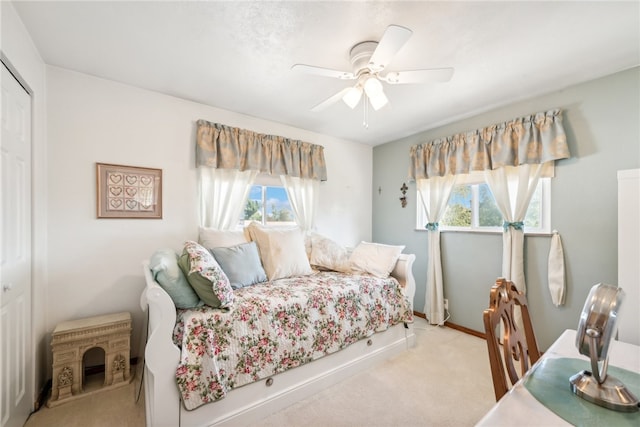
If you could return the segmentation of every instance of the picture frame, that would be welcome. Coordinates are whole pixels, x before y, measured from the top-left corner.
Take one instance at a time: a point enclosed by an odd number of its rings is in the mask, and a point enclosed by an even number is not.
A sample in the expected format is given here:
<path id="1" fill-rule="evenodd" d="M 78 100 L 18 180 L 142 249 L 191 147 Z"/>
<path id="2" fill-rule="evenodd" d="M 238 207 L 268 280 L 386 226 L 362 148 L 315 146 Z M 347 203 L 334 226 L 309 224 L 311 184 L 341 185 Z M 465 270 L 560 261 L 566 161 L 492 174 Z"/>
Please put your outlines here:
<path id="1" fill-rule="evenodd" d="M 97 189 L 97 218 L 114 218 L 131 219 L 135 218 L 162 219 L 162 169 L 101 163 L 96 163 Z"/>

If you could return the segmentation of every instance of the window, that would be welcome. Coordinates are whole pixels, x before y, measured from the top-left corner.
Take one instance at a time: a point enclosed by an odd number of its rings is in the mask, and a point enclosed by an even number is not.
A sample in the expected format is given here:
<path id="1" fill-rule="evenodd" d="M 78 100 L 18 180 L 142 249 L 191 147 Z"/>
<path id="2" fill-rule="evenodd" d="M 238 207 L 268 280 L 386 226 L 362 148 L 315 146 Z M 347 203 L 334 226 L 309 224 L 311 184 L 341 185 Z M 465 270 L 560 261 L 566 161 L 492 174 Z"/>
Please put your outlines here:
<path id="1" fill-rule="evenodd" d="M 252 221 L 256 221 L 266 225 L 295 225 L 295 218 L 285 188 L 281 186 L 253 185 L 250 190 L 247 202 L 242 216 L 243 224 L 246 225 Z"/>
<path id="2" fill-rule="evenodd" d="M 493 195 L 485 182 L 473 182 L 456 185 L 453 189 L 445 213 L 439 224 L 439 230 L 444 231 L 500 232 L 501 233 L 503 221 L 502 216 L 496 205 Z M 525 228 L 525 233 L 550 233 L 550 178 L 541 178 L 531 200 L 524 220 Z M 426 217 L 421 201 L 417 205 L 417 229 L 425 229 Z"/>

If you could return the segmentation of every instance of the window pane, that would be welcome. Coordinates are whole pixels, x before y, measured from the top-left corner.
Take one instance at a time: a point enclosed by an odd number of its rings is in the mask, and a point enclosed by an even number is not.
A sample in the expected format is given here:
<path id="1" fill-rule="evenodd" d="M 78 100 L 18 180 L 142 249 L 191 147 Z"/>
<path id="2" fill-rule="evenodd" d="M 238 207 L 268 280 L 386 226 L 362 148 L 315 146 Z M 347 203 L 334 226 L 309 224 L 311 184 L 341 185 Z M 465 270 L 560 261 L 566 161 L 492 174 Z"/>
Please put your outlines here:
<path id="1" fill-rule="evenodd" d="M 247 203 L 244 210 L 244 218 L 245 222 L 251 221 L 255 221 L 262 222 L 262 186 L 256 185 L 251 187 L 248 198 Z"/>
<path id="2" fill-rule="evenodd" d="M 501 214 L 496 205 L 495 200 L 487 184 L 478 184 L 478 223 L 480 227 L 500 227 L 503 223 L 503 219 Z"/>
<path id="3" fill-rule="evenodd" d="M 454 187 L 444 215 L 440 222 L 441 230 L 449 230 L 485 232 L 493 232 L 502 227 L 503 221 L 488 184 L 484 183 L 460 184 Z M 550 220 L 547 216 L 549 212 L 548 203 L 550 203 L 548 190 L 549 178 L 541 178 L 530 202 L 524 221 L 527 232 L 548 232 Z M 426 215 L 421 204 L 417 204 L 416 229 L 424 229 L 426 222 Z"/>
<path id="4" fill-rule="evenodd" d="M 448 205 L 441 223 L 446 226 L 463 227 L 471 227 L 471 200 L 472 194 L 470 185 L 458 185 L 453 188 Z"/>
<path id="5" fill-rule="evenodd" d="M 533 194 L 524 221 L 525 227 L 532 228 L 541 228 L 541 222 L 542 210 L 541 206 L 542 194 L 542 186 L 540 181 Z"/>
<path id="6" fill-rule="evenodd" d="M 266 187 L 266 204 L 265 208 L 266 212 L 266 224 L 273 222 L 293 222 L 294 218 L 292 210 L 286 191 L 283 187 Z"/>

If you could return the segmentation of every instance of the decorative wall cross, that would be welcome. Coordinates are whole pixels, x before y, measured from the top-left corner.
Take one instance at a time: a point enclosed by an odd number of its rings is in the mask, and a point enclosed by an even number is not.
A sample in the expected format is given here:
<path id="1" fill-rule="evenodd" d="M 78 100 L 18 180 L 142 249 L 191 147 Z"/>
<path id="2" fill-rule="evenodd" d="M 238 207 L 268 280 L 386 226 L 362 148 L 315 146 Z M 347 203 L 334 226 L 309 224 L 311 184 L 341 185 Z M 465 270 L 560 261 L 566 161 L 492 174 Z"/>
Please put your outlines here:
<path id="1" fill-rule="evenodd" d="M 406 185 L 406 183 L 403 183 L 401 188 L 400 189 L 402 193 L 402 197 L 400 197 L 401 204 L 402 208 L 405 208 L 407 204 L 406 191 L 407 193 L 408 188 Z"/>

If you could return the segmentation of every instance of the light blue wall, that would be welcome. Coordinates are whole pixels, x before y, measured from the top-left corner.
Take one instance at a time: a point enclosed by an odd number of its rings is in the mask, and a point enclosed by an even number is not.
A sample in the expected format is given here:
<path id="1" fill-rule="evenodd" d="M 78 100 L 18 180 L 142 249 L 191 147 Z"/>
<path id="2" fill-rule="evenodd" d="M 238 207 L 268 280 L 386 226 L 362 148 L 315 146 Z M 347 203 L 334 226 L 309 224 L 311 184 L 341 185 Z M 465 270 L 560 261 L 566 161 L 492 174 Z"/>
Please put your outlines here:
<path id="1" fill-rule="evenodd" d="M 407 245 L 405 252 L 415 253 L 417 258 L 414 266 L 417 288 L 414 304 L 417 311 L 423 312 L 426 276 L 426 231 L 415 231 L 416 205 L 416 185 L 407 181 L 410 146 L 528 114 L 555 108 L 563 109 L 564 123 L 572 158 L 556 162 L 556 175 L 551 184 L 552 213 L 551 226 L 560 232 L 564 246 L 567 276 L 566 305 L 558 308 L 552 305 L 547 286 L 547 263 L 550 240 L 548 236 L 526 236 L 524 252 L 529 304 L 540 347 L 545 350 L 564 329 L 577 327 L 578 318 L 589 289 L 598 282 L 617 283 L 617 170 L 640 167 L 640 67 L 501 108 L 399 140 L 375 147 L 373 157 L 373 239 L 378 242 Z M 489 288 L 501 272 L 502 239 L 500 234 L 480 234 L 444 232 L 441 237 L 445 297 L 449 299 L 451 322 L 483 333 L 482 314 L 488 303 Z M 399 199 L 402 182 L 409 185 L 407 208 L 402 208 Z"/>

